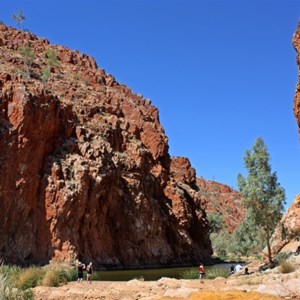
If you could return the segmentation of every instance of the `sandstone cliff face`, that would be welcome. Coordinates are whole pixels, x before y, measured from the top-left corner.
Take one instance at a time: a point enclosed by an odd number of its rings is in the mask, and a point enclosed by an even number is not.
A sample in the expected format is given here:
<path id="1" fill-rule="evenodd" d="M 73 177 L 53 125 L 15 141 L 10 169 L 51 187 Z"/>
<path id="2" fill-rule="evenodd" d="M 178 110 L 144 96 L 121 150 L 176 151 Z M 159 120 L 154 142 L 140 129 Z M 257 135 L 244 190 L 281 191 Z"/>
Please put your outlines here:
<path id="1" fill-rule="evenodd" d="M 272 237 L 271 242 L 272 254 L 276 254 L 281 251 L 292 252 L 296 251 L 297 247 L 300 243 L 298 240 L 300 236 L 300 193 L 296 198 L 291 206 L 287 211 L 277 227 Z"/>
<path id="2" fill-rule="evenodd" d="M 292 205 L 288 210 L 281 221 L 272 237 L 271 242 L 272 252 L 275 254 L 281 251 L 295 251 L 298 245 L 300 245 L 299 239 L 300 233 L 300 194 L 296 196 L 296 197 Z M 294 100 L 294 113 L 299 130 L 300 128 L 300 72 L 299 72 L 298 81 L 296 88 Z M 293 44 L 297 54 L 297 58 L 296 61 L 298 65 L 299 70 L 300 71 L 300 22 L 296 31 L 293 37 Z"/>
<path id="3" fill-rule="evenodd" d="M 199 188 L 202 195 L 203 203 L 206 213 L 218 213 L 224 217 L 225 224 L 228 228 L 229 232 L 232 233 L 244 219 L 246 212 L 246 210 L 242 204 L 241 195 L 236 191 L 230 187 L 226 185 L 210 180 L 206 180 L 202 178 L 197 178 L 197 184 Z"/>
<path id="4" fill-rule="evenodd" d="M 202 207 L 202 195 L 196 184 L 195 172 L 186 158 L 169 158 L 167 138 L 159 121 L 158 111 L 148 99 L 134 93 L 127 87 L 118 83 L 113 77 L 98 67 L 93 58 L 60 46 L 54 46 L 44 39 L 38 39 L 35 35 L 0 25 L 0 202 L 2 208 L 0 212 L 0 259 L 5 262 L 22 264 L 47 263 L 51 260 L 69 260 L 80 259 L 94 262 L 96 266 L 113 268 L 164 265 L 197 264 L 201 261 L 210 262 L 212 252 L 205 213 Z M 47 65 L 47 53 L 49 49 L 55 50 L 60 65 Z M 34 54 L 34 59 L 20 53 L 20 48 L 29 45 Z M 42 82 L 41 77 L 47 66 L 52 73 Z"/>
<path id="5" fill-rule="evenodd" d="M 299 78 L 300 78 L 298 74 L 298 82 L 296 88 L 294 102 L 294 113 L 298 126 L 298 130 L 300 130 L 300 82 Z M 296 61 L 299 68 L 300 66 L 300 24 L 299 22 L 298 27 L 293 37 L 293 44 L 297 54 L 297 58 Z"/>

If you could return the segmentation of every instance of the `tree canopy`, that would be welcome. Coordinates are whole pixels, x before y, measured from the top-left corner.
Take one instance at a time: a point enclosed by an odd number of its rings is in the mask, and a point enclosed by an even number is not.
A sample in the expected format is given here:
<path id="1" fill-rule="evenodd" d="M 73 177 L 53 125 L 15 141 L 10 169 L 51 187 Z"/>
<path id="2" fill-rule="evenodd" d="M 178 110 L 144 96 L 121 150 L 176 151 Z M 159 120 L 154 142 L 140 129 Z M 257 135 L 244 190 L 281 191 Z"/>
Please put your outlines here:
<path id="1" fill-rule="evenodd" d="M 238 185 L 245 206 L 248 210 L 248 218 L 251 218 L 256 226 L 263 231 L 266 241 L 268 252 L 269 263 L 272 263 L 272 256 L 270 244 L 270 238 L 276 226 L 282 217 L 285 201 L 285 192 L 278 182 L 277 176 L 276 172 L 272 172 L 270 162 L 269 164 L 270 156 L 262 138 L 257 138 L 253 147 L 251 150 L 247 150 L 244 159 L 245 166 L 248 171 L 248 177 L 243 177 L 240 173 L 238 176 Z"/>

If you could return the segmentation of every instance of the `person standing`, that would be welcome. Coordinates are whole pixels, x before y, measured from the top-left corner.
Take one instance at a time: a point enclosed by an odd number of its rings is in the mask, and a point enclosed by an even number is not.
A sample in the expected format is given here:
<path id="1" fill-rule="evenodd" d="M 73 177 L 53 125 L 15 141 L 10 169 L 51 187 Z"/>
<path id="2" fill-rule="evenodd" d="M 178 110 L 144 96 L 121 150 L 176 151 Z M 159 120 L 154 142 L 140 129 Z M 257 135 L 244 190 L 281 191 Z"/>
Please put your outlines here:
<path id="1" fill-rule="evenodd" d="M 205 274 L 205 270 L 203 264 L 201 263 L 199 267 L 199 279 L 200 279 L 204 278 Z"/>
<path id="2" fill-rule="evenodd" d="M 81 283 L 83 280 L 83 272 L 85 268 L 85 265 L 83 263 L 79 262 L 78 264 L 77 271 L 78 279 L 77 281 Z"/>
<path id="3" fill-rule="evenodd" d="M 91 282 L 93 270 L 92 266 L 92 262 L 91 262 L 87 265 L 86 269 L 87 273 L 87 280 L 90 284 Z"/>

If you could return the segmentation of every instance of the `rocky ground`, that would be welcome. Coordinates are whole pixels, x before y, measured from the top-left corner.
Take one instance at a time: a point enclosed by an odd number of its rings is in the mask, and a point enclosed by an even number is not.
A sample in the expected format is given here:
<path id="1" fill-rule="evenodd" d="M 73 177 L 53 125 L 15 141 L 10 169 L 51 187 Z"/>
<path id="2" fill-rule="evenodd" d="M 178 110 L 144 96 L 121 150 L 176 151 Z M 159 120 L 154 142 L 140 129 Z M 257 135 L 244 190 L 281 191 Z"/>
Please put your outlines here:
<path id="1" fill-rule="evenodd" d="M 279 267 L 272 270 L 268 270 L 262 273 L 258 272 L 258 264 L 252 263 L 249 267 L 251 275 L 244 275 L 243 271 L 228 278 L 217 278 L 213 280 L 180 280 L 169 278 L 163 278 L 157 281 L 141 281 L 136 279 L 126 282 L 97 282 L 95 281 L 90 284 L 86 282 L 80 283 L 72 282 L 58 288 L 48 287 L 38 287 L 34 289 L 35 296 L 35 300 L 53 299 L 57 300 L 82 299 L 86 299 L 93 300 L 98 299 L 121 300 L 136 300 L 140 299 L 147 300 L 171 300 L 188 299 L 199 300 L 203 299 L 208 300 L 226 299 L 231 300 L 238 300 L 242 299 L 255 300 L 287 299 L 300 300 L 300 278 L 299 257 L 296 257 L 289 261 L 295 266 L 295 271 L 287 274 L 283 274 Z"/>

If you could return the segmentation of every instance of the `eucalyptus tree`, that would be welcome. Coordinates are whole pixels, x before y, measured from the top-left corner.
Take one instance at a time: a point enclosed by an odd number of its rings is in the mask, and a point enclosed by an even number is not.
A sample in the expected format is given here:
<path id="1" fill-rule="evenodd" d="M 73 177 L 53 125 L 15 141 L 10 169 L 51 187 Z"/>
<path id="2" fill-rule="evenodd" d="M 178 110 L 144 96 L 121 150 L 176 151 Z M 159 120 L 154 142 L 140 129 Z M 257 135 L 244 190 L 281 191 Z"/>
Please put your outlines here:
<path id="1" fill-rule="evenodd" d="M 252 217 L 254 224 L 262 231 L 267 247 L 269 264 L 273 263 L 270 241 L 271 236 L 282 216 L 285 202 L 285 191 L 280 185 L 278 181 L 276 172 L 272 172 L 270 162 L 269 164 L 270 156 L 262 138 L 257 138 L 253 147 L 251 150 L 247 150 L 244 159 L 244 164 L 248 171 L 248 177 L 243 177 L 240 173 L 238 176 L 238 186 L 245 206 L 249 212 L 248 217 Z"/>

